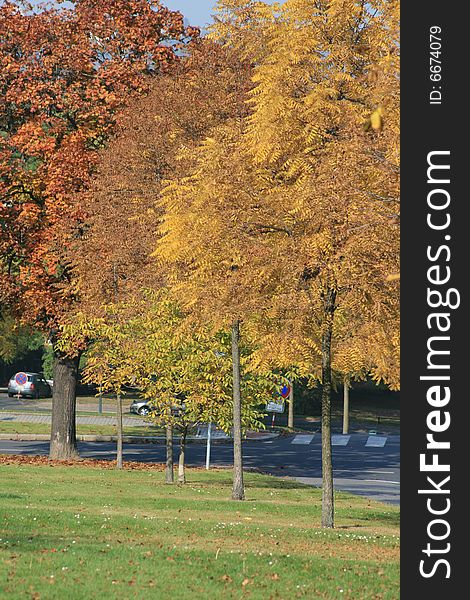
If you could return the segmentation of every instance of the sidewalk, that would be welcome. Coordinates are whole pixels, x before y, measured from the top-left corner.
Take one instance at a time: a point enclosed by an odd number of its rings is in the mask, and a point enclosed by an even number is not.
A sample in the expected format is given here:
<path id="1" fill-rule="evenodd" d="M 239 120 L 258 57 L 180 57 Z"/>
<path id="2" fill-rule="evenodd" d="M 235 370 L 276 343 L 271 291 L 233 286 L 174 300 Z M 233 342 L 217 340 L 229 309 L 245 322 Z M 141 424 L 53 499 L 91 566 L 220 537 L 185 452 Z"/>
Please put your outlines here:
<path id="1" fill-rule="evenodd" d="M 7 412 L 0 412 L 0 422 L 36 423 L 41 424 L 51 424 L 51 414 L 37 414 L 27 413 L 23 414 Z M 98 416 L 76 416 L 76 424 L 89 425 L 116 425 L 116 417 Z M 130 427 L 136 426 L 136 427 L 152 425 L 148 422 L 143 419 L 132 418 L 123 416 L 123 426 Z"/>

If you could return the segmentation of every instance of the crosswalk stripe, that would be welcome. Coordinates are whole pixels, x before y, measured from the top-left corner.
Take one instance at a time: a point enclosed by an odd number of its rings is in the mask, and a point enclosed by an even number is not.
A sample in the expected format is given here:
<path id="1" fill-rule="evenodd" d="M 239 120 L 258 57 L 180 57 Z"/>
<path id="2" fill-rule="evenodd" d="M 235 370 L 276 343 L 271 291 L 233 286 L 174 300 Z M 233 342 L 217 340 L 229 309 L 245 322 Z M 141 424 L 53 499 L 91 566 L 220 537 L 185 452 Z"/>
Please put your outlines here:
<path id="1" fill-rule="evenodd" d="M 377 448 L 386 446 L 388 436 L 369 435 L 365 443 L 365 447 L 373 447 Z M 337 434 L 331 435 L 332 446 L 348 446 L 352 436 L 351 435 Z M 298 434 L 292 439 L 291 444 L 308 445 L 312 442 L 315 436 L 313 434 L 309 435 L 305 434 Z"/>
<path id="2" fill-rule="evenodd" d="M 335 446 L 347 446 L 349 442 L 351 436 L 349 435 L 332 435 L 332 445 Z"/>
<path id="3" fill-rule="evenodd" d="M 309 435 L 297 434 L 291 443 L 294 444 L 304 444 L 306 445 L 311 443 L 314 437 L 314 435 Z"/>
<path id="4" fill-rule="evenodd" d="M 380 436 L 372 435 L 370 436 L 369 436 L 365 445 L 367 447 L 384 447 L 386 443 L 388 438 L 384 436 Z"/>

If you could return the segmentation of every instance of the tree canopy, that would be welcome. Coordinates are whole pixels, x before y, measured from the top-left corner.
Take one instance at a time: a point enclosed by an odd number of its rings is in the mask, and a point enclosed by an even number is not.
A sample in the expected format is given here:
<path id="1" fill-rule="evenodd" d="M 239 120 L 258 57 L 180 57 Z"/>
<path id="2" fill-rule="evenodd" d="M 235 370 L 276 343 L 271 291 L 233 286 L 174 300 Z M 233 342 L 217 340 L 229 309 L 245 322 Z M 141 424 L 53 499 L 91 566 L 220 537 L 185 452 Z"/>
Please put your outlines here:
<path id="1" fill-rule="evenodd" d="M 324 526 L 333 526 L 333 508 L 330 425 L 332 366 L 347 374 L 365 370 L 397 387 L 398 287 L 389 275 L 398 271 L 399 224 L 398 169 L 398 7 L 396 2 L 313 2 L 306 0 L 290 0 L 269 9 L 264 3 L 219 2 L 219 9 L 225 17 L 213 27 L 212 37 L 227 47 L 237 47 L 241 42 L 254 60 L 253 88 L 249 100 L 250 113 L 243 119 L 231 119 L 213 129 L 195 152 L 191 149 L 181 153 L 188 165 L 192 154 L 194 166 L 182 175 L 168 179 L 161 195 L 162 222 L 156 256 L 169 266 L 171 284 L 185 305 L 208 316 L 214 314 L 223 322 L 258 315 L 277 323 L 276 336 L 284 324 L 291 344 L 277 344 L 272 331 L 267 334 L 267 360 L 288 349 L 281 361 L 299 363 L 321 381 L 323 390 L 322 415 L 324 490 Z M 252 31 L 260 32 L 267 45 L 260 53 Z"/>

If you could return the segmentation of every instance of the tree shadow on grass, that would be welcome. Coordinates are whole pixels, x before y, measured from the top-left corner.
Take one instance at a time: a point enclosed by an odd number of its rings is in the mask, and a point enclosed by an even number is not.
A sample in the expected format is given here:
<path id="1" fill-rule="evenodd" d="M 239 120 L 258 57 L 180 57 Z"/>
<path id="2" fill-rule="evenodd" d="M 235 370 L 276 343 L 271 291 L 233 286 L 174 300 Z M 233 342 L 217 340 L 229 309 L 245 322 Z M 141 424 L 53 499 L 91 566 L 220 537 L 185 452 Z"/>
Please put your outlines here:
<path id="1" fill-rule="evenodd" d="M 400 528 L 400 515 L 398 512 L 376 511 L 368 511 L 365 517 L 363 513 L 364 509 L 357 509 L 354 511 L 362 511 L 362 514 L 343 514 L 343 512 L 340 508 L 337 513 L 338 518 L 347 518 L 357 522 L 356 527 L 369 527 L 372 525 L 377 526 L 382 525 L 388 527 Z"/>
<path id="2" fill-rule="evenodd" d="M 301 483 L 289 478 L 281 478 L 273 476 L 263 475 L 259 475 L 255 478 L 245 478 L 245 487 L 248 489 L 280 489 L 291 490 L 295 489 L 302 490 L 316 490 L 312 486 Z M 188 484 L 198 484 L 206 486 L 226 486 L 230 487 L 233 485 L 233 481 L 231 477 L 224 478 L 211 481 L 193 476 L 189 470 L 188 477 Z"/>
<path id="3" fill-rule="evenodd" d="M 0 492 L 0 499 L 24 499 L 24 496 L 16 494 L 10 493 L 4 493 Z"/>
<path id="4" fill-rule="evenodd" d="M 251 480 L 246 484 L 250 488 L 284 489 L 289 490 L 295 489 L 307 491 L 308 490 L 312 491 L 318 488 L 313 487 L 299 482 L 289 478 L 285 478 L 271 477 L 272 478 L 267 478 Z"/>

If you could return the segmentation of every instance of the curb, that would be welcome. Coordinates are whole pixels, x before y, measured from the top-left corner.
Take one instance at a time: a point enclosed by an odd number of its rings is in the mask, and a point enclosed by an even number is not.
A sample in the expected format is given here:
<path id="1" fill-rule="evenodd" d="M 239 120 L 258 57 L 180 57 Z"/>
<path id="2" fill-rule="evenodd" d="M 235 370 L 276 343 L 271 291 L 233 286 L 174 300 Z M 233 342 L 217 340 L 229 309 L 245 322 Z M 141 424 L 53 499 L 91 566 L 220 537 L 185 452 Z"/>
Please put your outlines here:
<path id="1" fill-rule="evenodd" d="M 50 434 L 9 434 L 0 434 L 0 441 L 50 441 Z M 123 443 L 130 444 L 165 444 L 167 440 L 163 437 L 145 436 L 146 437 L 134 436 L 123 436 Z M 78 442 L 117 442 L 117 436 L 111 435 L 94 435 L 89 434 L 85 435 L 77 435 L 76 438 Z M 187 444 L 195 443 L 200 444 L 206 443 L 206 439 L 195 439 L 187 438 Z M 212 440 L 212 443 L 230 443 L 232 440 Z M 177 445 L 179 438 L 175 436 L 174 441 Z"/>

